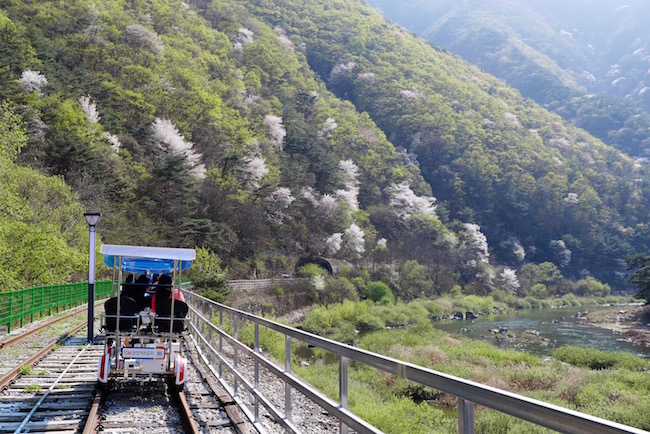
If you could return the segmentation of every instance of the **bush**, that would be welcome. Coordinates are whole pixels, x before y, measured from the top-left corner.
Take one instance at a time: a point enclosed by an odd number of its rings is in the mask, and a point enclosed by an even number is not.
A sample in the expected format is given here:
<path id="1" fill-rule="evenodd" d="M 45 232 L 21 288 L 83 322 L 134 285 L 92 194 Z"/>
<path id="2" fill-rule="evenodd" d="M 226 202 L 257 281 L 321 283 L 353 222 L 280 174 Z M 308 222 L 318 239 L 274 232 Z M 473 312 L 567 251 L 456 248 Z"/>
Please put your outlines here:
<path id="1" fill-rule="evenodd" d="M 335 303 L 343 303 L 344 300 L 358 301 L 358 294 L 354 285 L 345 277 L 341 277 L 334 279 L 328 279 L 325 286 L 323 296 L 323 300 L 326 304 Z"/>
<path id="2" fill-rule="evenodd" d="M 628 353 L 619 351 L 615 352 L 607 352 L 601 351 L 591 348 L 587 348 L 571 346 L 565 346 L 553 351 L 552 356 L 557 359 L 566 363 L 581 367 L 587 367 L 594 370 L 611 369 L 617 369 L 621 368 L 636 371 L 641 371 L 650 369 L 650 361 Z"/>
<path id="3" fill-rule="evenodd" d="M 314 263 L 310 263 L 303 266 L 298 269 L 297 273 L 300 277 L 309 278 L 319 276 L 325 276 L 328 274 L 326 270 Z"/>
<path id="4" fill-rule="evenodd" d="M 385 283 L 376 281 L 377 282 L 370 282 L 367 286 L 365 293 L 365 297 L 375 302 L 378 302 L 382 304 L 394 304 L 394 298 L 392 293 L 389 288 Z"/>

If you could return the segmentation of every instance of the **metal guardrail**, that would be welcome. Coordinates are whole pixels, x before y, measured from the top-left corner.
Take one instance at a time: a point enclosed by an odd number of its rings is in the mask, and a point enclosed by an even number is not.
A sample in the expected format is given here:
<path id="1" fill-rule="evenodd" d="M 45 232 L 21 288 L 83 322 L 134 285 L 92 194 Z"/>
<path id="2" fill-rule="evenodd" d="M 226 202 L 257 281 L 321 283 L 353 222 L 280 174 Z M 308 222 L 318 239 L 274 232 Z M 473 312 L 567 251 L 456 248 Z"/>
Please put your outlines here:
<path id="1" fill-rule="evenodd" d="M 185 299 L 190 307 L 191 333 L 197 343 L 197 348 L 220 381 L 233 396 L 256 426 L 260 427 L 259 404 L 263 405 L 281 426 L 290 432 L 300 432 L 291 420 L 291 392 L 294 388 L 338 419 L 341 424 L 341 433 L 348 433 L 348 426 L 360 433 L 380 433 L 382 432 L 348 410 L 348 361 L 351 360 L 418 383 L 458 397 L 458 425 L 460 434 L 474 434 L 474 405 L 478 404 L 559 432 L 585 434 L 648 433 L 645 431 L 481 384 L 384 356 L 330 340 L 235 309 L 219 304 L 185 289 Z M 318 347 L 336 354 L 340 357 L 339 382 L 339 402 L 334 401 L 323 393 L 291 373 L 291 351 L 293 339 Z M 285 352 L 284 369 L 261 354 L 259 346 L 259 327 L 265 327 L 285 335 Z M 285 383 L 285 406 L 284 413 L 277 409 L 261 392 L 259 386 L 259 368 L 260 364 Z M 240 320 L 251 321 L 255 326 L 254 345 L 252 349 L 238 340 Z M 255 367 L 253 383 L 249 382 L 238 369 L 240 353 L 254 360 Z M 254 397 L 254 408 L 251 414 L 239 396 L 240 384 Z M 223 348 L 224 340 L 235 350 L 232 364 L 225 356 Z M 224 314 L 232 317 L 233 337 L 224 330 Z M 224 375 L 224 368 L 234 377 L 233 385 L 228 384 Z"/>
<path id="2" fill-rule="evenodd" d="M 43 286 L 5 292 L 0 292 L 0 326 L 7 326 L 7 333 L 11 333 L 11 328 L 15 323 L 21 327 L 37 319 L 57 313 L 61 310 L 72 308 L 87 302 L 88 294 L 88 282 L 80 283 Z M 95 282 L 95 295 L 97 299 L 105 298 L 112 293 L 112 281 L 107 281 Z"/>

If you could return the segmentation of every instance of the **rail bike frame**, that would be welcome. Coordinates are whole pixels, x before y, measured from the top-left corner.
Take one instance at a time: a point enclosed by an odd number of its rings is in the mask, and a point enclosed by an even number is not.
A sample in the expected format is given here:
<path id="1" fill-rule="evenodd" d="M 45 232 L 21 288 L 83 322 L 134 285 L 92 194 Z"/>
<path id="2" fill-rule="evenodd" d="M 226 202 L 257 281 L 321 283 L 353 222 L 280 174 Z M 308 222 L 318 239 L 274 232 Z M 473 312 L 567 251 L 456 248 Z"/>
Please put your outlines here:
<path id="1" fill-rule="evenodd" d="M 136 246 L 102 245 L 100 251 L 104 256 L 104 264 L 113 268 L 113 288 L 117 306 L 115 314 L 102 312 L 102 328 L 104 332 L 104 353 L 99 361 L 97 374 L 100 384 L 107 384 L 110 378 L 122 377 L 126 379 L 147 376 L 151 380 L 154 375 L 172 378 L 174 386 L 179 389 L 183 388 L 185 377 L 185 358 L 182 354 L 181 335 L 183 330 L 175 330 L 175 324 L 186 319 L 174 314 L 179 303 L 174 295 L 175 291 L 180 289 L 182 271 L 189 269 L 195 257 L 195 249 L 164 248 Z M 172 274 L 171 299 L 171 311 L 169 316 L 155 315 L 148 307 L 136 313 L 123 312 L 122 299 L 123 273 L 142 273 Z M 167 323 L 169 330 L 162 330 L 158 326 Z M 122 326 L 123 323 L 128 324 L 125 331 Z M 111 322 L 115 327 L 107 326 Z"/>

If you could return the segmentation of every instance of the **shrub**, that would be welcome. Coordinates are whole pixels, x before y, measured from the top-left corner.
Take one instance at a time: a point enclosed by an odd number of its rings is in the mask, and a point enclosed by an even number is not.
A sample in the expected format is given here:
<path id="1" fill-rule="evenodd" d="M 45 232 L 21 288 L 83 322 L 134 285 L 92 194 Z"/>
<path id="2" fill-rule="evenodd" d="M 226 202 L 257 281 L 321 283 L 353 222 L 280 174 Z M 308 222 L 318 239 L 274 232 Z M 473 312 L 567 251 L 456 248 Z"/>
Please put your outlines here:
<path id="1" fill-rule="evenodd" d="M 313 263 L 309 263 L 299 268 L 297 273 L 300 277 L 309 278 L 319 276 L 323 276 L 327 275 L 327 271 L 318 265 Z"/>
<path id="2" fill-rule="evenodd" d="M 375 302 L 378 302 L 382 304 L 390 304 L 394 303 L 394 298 L 392 293 L 389 287 L 383 282 L 375 281 L 368 284 L 365 292 L 366 298 L 367 298 Z"/>
<path id="3" fill-rule="evenodd" d="M 636 371 L 641 371 L 650 369 L 650 361 L 628 353 L 619 351 L 615 352 L 610 352 L 600 351 L 593 348 L 587 348 L 572 346 L 565 346 L 555 350 L 552 354 L 553 357 L 566 363 L 581 367 L 586 367 L 597 370 L 606 369 L 617 369 L 621 368 Z"/>
<path id="4" fill-rule="evenodd" d="M 326 304 L 333 303 L 343 303 L 344 300 L 358 301 L 358 294 L 354 285 L 345 277 L 341 277 L 334 279 L 328 279 L 325 286 L 323 296 L 323 300 Z"/>

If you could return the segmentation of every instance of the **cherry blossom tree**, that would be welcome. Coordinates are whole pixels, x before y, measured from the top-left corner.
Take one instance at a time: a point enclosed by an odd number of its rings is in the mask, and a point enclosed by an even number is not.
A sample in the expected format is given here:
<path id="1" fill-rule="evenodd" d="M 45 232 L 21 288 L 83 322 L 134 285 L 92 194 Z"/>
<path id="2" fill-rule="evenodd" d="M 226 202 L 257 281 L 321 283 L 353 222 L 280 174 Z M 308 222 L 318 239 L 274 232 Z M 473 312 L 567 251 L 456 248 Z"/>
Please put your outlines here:
<path id="1" fill-rule="evenodd" d="M 390 203 L 393 207 L 396 214 L 402 220 L 406 220 L 414 214 L 435 215 L 435 207 L 433 204 L 436 198 L 424 196 L 417 196 L 411 189 L 408 183 L 404 182 L 399 184 L 392 184 L 386 189 L 390 197 Z"/>
<path id="2" fill-rule="evenodd" d="M 27 70 L 23 72 L 19 81 L 23 86 L 29 93 L 36 91 L 41 96 L 43 96 L 43 89 L 48 83 L 47 78 L 38 71 Z"/>
<path id="3" fill-rule="evenodd" d="M 464 223 L 465 230 L 463 244 L 463 248 L 470 256 L 470 261 L 474 259 L 480 262 L 488 263 L 489 259 L 488 244 L 487 239 L 484 234 L 480 231 L 480 227 L 476 224 L 472 223 Z"/>
<path id="4" fill-rule="evenodd" d="M 504 290 L 511 294 L 516 294 L 520 287 L 520 283 L 516 275 L 516 270 L 506 267 L 505 267 L 499 275 L 499 279 L 500 283 Z"/>
<path id="5" fill-rule="evenodd" d="M 200 163 L 202 155 L 193 151 L 193 144 L 185 140 L 184 138 L 170 120 L 156 118 L 153 124 L 153 139 L 160 149 L 171 154 L 185 157 L 188 162 L 192 165 L 192 172 L 194 176 L 201 178 L 205 176 L 205 166 Z"/>
<path id="6" fill-rule="evenodd" d="M 282 151 L 283 147 L 283 142 L 286 135 L 286 131 L 282 123 L 282 118 L 274 115 L 269 114 L 265 116 L 264 121 L 267 126 L 269 135 L 273 144 L 278 151 Z"/>
<path id="7" fill-rule="evenodd" d="M 333 255 L 337 253 L 340 249 L 342 245 L 343 239 L 343 233 L 336 233 L 325 239 L 325 247 L 327 255 Z"/>
<path id="8" fill-rule="evenodd" d="M 259 182 L 265 175 L 269 173 L 269 169 L 267 167 L 263 158 L 249 156 L 245 161 L 244 165 L 241 167 L 241 171 L 244 175 L 245 181 L 250 190 L 259 188 Z"/>
<path id="9" fill-rule="evenodd" d="M 279 187 L 268 196 L 265 200 L 271 205 L 271 209 L 268 211 L 267 215 L 270 220 L 281 225 L 284 219 L 290 218 L 288 214 L 285 211 L 295 199 L 291 193 L 290 189 L 285 187 Z"/>
<path id="10" fill-rule="evenodd" d="M 353 223 L 353 224 L 344 231 L 346 245 L 353 254 L 359 257 L 365 252 L 364 241 L 365 232 L 357 225 Z"/>

